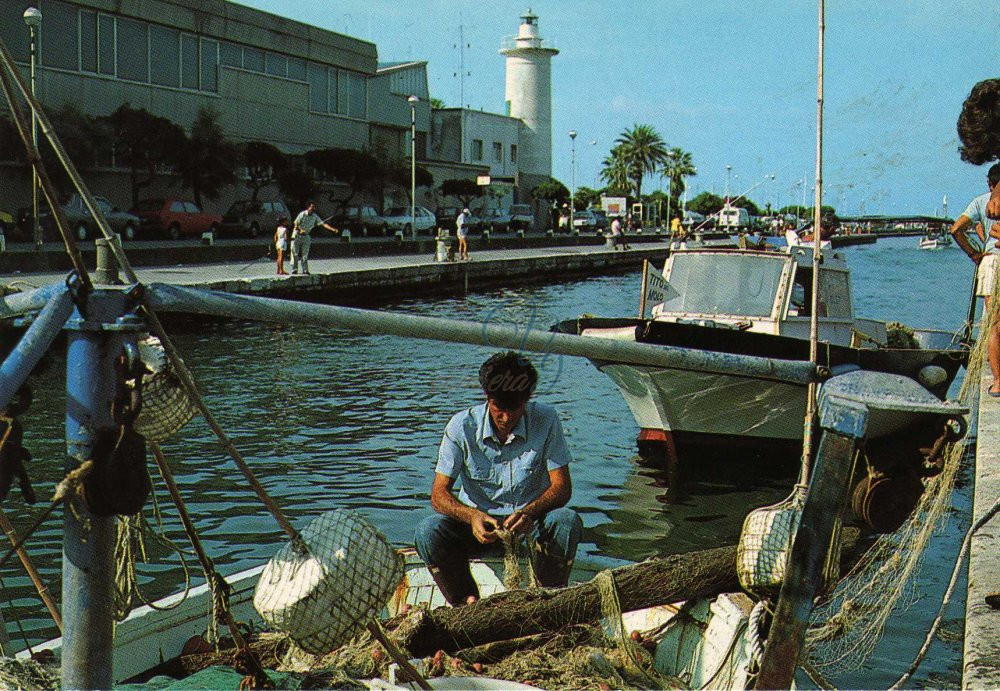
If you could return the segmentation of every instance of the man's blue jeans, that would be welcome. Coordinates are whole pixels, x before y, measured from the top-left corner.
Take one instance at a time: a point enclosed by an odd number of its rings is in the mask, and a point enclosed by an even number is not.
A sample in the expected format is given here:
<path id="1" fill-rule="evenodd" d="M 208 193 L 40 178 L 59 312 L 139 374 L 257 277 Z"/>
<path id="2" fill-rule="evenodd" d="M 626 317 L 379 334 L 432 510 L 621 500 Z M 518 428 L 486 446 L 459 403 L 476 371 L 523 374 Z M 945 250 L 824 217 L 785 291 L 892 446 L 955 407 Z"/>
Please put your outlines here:
<path id="1" fill-rule="evenodd" d="M 486 556 L 503 556 L 503 544 L 498 540 L 489 544 L 482 544 L 474 536 L 470 525 L 439 514 L 435 514 L 422 520 L 416 529 L 415 544 L 417 552 L 429 567 L 448 569 L 459 567 L 470 559 Z M 535 521 L 530 534 L 543 553 L 553 557 L 569 561 L 574 559 L 583 528 L 582 521 L 574 509 L 563 507 L 547 512 L 540 521 Z"/>

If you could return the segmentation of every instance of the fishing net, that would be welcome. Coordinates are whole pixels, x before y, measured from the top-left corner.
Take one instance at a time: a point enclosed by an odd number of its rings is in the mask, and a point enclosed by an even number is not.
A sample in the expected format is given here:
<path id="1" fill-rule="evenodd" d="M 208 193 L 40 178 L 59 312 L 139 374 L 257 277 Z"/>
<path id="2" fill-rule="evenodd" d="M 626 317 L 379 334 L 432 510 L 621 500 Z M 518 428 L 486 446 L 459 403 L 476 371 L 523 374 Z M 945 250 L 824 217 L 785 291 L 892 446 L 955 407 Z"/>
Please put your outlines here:
<path id="1" fill-rule="evenodd" d="M 267 565 L 261 575 L 254 597 L 254 606 L 271 628 L 284 632 L 307 653 L 322 654 L 334 649 L 359 632 L 381 610 L 402 578 L 402 559 L 376 528 L 363 518 L 349 511 L 338 509 L 324 514 L 309 524 L 300 536 L 306 550 L 294 543 L 286 544 Z"/>
<path id="2" fill-rule="evenodd" d="M 952 444 L 945 454 L 942 473 L 926 481 L 926 487 L 916 508 L 904 524 L 896 532 L 880 536 L 864 557 L 830 595 L 813 610 L 806 642 L 810 663 L 825 674 L 858 669 L 870 656 L 882 634 L 889 616 L 899 608 L 905 609 L 916 600 L 917 594 L 914 581 L 929 542 L 942 528 L 951 508 L 951 496 L 967 450 L 965 442 L 961 440 Z M 987 353 L 987 336 L 991 324 L 995 324 L 1000 310 L 1000 280 L 995 285 L 988 314 L 984 315 L 976 345 L 971 352 L 959 400 L 968 405 L 973 393 L 979 385 Z"/>
<path id="3" fill-rule="evenodd" d="M 134 424 L 135 430 L 149 441 L 158 443 L 166 440 L 182 429 L 194 416 L 196 408 L 173 369 L 159 340 L 154 336 L 149 336 L 138 343 L 140 357 L 150 372 L 143 376 L 142 393 L 142 408 Z"/>

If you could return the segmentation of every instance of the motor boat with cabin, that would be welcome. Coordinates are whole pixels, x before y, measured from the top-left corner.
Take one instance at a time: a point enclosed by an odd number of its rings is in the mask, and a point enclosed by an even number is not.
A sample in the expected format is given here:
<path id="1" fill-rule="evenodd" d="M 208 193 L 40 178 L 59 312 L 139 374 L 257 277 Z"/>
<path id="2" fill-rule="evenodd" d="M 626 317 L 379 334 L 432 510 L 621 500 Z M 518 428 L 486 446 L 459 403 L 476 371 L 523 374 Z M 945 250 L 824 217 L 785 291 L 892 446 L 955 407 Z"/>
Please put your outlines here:
<path id="1" fill-rule="evenodd" d="M 944 249 L 952 245 L 952 239 L 948 234 L 940 233 L 931 233 L 919 239 L 919 248 L 923 250 L 931 250 Z"/>
<path id="2" fill-rule="evenodd" d="M 690 443 L 758 448 L 801 443 L 808 385 L 770 371 L 778 361 L 810 361 L 813 248 L 804 244 L 775 249 L 674 248 L 660 275 L 665 299 L 652 307 L 650 318 L 613 318 L 587 317 L 559 322 L 553 330 L 582 336 L 686 349 L 700 358 L 691 366 L 646 366 L 590 359 L 594 365 L 618 386 L 640 429 L 640 451 L 661 443 L 673 448 Z M 942 400 L 968 352 L 950 332 L 915 329 L 854 316 L 849 269 L 841 253 L 824 253 L 819 271 L 818 332 L 820 370 L 835 374 L 855 369 L 886 372 L 914 379 Z M 711 363 L 726 363 L 725 372 Z"/>

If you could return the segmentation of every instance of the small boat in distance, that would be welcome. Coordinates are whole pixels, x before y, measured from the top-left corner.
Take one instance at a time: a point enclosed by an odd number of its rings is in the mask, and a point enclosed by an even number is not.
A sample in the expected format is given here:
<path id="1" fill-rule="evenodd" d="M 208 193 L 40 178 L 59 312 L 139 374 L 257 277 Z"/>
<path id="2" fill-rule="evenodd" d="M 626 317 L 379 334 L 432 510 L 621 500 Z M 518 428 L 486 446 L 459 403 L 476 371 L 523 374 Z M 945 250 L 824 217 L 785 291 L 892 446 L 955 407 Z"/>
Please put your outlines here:
<path id="1" fill-rule="evenodd" d="M 559 322 L 553 330 L 590 337 L 681 348 L 697 356 L 690 366 L 649 366 L 590 360 L 619 387 L 640 429 L 639 452 L 690 445 L 761 449 L 800 444 L 807 397 L 807 382 L 790 380 L 775 371 L 781 361 L 809 362 L 812 295 L 812 246 L 801 245 L 774 249 L 673 249 L 661 275 L 647 277 L 662 284 L 663 301 L 652 306 L 651 318 L 609 318 L 587 317 Z M 820 270 L 819 331 L 821 368 L 834 375 L 855 369 L 877 371 L 910 377 L 942 400 L 968 353 L 950 332 L 914 329 L 854 316 L 849 269 L 841 253 L 824 254 Z M 711 360 L 728 365 L 726 371 L 711 368 Z"/>
<path id="2" fill-rule="evenodd" d="M 932 250 L 945 249 L 953 244 L 952 238 L 946 233 L 936 232 L 938 233 L 931 233 L 919 239 L 919 248 L 923 250 Z"/>

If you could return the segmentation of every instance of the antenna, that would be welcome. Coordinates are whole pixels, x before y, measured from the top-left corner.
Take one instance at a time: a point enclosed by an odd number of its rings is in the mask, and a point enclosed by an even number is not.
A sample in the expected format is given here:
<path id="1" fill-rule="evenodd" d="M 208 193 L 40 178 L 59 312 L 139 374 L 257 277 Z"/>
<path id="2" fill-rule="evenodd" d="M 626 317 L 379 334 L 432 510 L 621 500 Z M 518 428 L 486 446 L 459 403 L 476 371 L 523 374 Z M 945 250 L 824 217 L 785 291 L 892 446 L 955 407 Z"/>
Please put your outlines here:
<path id="1" fill-rule="evenodd" d="M 466 71 L 464 63 L 464 52 L 465 48 L 471 48 L 471 44 L 466 44 L 464 37 L 464 26 L 461 11 L 460 14 L 459 37 L 459 43 L 453 47 L 458 47 L 460 61 L 459 70 L 452 75 L 459 77 L 460 91 L 459 107 L 463 109 L 467 107 L 464 96 L 464 76 L 471 76 L 471 71 Z"/>

